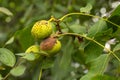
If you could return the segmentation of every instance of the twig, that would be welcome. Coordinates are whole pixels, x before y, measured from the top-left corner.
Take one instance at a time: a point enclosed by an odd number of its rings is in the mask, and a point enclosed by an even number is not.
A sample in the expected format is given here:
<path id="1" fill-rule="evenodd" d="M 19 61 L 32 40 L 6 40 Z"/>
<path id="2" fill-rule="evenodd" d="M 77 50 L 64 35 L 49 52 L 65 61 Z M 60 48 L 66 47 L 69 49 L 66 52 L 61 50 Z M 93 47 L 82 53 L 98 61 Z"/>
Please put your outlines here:
<path id="1" fill-rule="evenodd" d="M 9 73 L 1 80 L 6 80 L 10 74 L 10 71 Z"/>
<path id="2" fill-rule="evenodd" d="M 73 15 L 80 15 L 89 16 L 94 18 L 98 18 L 103 20 L 113 25 L 118 27 L 119 29 L 120 27 L 120 26 L 110 21 L 106 18 L 103 18 L 99 16 L 97 16 L 90 14 L 78 12 L 73 12 L 75 13 L 70 13 L 65 15 L 58 20 L 62 21 L 67 17 Z"/>
<path id="3" fill-rule="evenodd" d="M 75 33 L 65 33 L 63 34 L 59 34 L 58 37 L 68 35 L 77 36 L 82 37 L 90 41 L 92 41 L 100 46 L 105 49 L 110 53 L 108 54 L 112 54 L 120 63 L 120 59 L 119 58 L 114 52 L 107 48 L 103 45 L 98 42 L 92 38 L 88 37 L 85 35 L 83 35 Z"/>
<path id="4" fill-rule="evenodd" d="M 62 33 L 60 26 L 60 20 L 56 20 L 55 23 L 56 21 L 56 26 L 59 32 L 59 34 L 63 34 Z"/>
<path id="5" fill-rule="evenodd" d="M 50 16 L 52 17 L 48 20 L 48 21 L 52 22 L 50 21 L 56 22 L 56 26 L 59 32 L 59 34 L 63 34 L 62 33 L 60 26 L 60 20 L 55 18 L 54 16 Z"/>
<path id="6" fill-rule="evenodd" d="M 12 69 L 19 65 L 22 60 L 24 59 L 20 58 L 19 58 L 17 62 L 13 68 Z M 2 80 L 6 80 L 10 74 L 10 72 L 8 73 L 7 74 Z"/>

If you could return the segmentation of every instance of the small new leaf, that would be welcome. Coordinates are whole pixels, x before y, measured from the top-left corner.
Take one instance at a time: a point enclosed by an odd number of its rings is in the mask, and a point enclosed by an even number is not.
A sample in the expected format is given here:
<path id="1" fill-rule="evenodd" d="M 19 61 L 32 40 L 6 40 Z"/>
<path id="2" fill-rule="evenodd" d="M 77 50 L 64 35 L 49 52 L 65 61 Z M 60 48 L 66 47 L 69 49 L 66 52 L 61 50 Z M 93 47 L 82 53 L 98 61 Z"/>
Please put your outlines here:
<path id="1" fill-rule="evenodd" d="M 80 8 L 80 11 L 83 12 L 88 12 L 86 13 L 90 12 L 91 8 L 92 10 L 92 5 L 88 3 L 86 6 L 87 7 L 84 7 Z"/>

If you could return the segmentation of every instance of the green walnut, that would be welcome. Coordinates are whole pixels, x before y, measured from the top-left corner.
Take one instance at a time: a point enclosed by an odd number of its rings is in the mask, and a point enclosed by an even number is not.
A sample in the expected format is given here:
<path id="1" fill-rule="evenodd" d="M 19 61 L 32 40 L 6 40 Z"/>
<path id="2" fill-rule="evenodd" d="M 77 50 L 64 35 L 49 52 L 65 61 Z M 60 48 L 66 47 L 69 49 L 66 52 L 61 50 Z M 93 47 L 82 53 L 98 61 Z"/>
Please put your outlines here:
<path id="1" fill-rule="evenodd" d="M 48 35 L 49 37 L 52 32 L 52 27 L 49 21 L 45 20 L 42 20 L 37 22 L 33 25 L 31 32 L 32 35 L 37 39 L 43 39 L 48 37 Z"/>
<path id="2" fill-rule="evenodd" d="M 25 52 L 26 53 L 35 53 L 35 57 L 36 59 L 40 57 L 40 55 L 36 53 L 39 53 L 40 52 L 40 48 L 39 45 L 33 45 L 29 47 Z"/>
<path id="3" fill-rule="evenodd" d="M 55 55 L 61 48 L 61 42 L 55 38 L 49 38 L 45 39 L 45 40 L 41 42 L 40 46 L 40 50 L 47 52 L 50 56 L 53 55 Z"/>

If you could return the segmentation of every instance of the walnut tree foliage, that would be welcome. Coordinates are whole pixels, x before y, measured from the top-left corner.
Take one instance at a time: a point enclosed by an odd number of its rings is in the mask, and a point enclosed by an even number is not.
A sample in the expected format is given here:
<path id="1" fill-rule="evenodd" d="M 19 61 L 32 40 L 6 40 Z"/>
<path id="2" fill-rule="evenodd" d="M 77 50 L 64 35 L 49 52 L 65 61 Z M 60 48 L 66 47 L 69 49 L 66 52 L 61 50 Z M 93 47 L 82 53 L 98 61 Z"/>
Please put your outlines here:
<path id="1" fill-rule="evenodd" d="M 65 1 L 59 0 L 0 0 L 0 80 L 120 80 L 120 9 L 119 0 L 63 0 Z M 40 20 L 50 20 L 54 31 L 53 35 L 61 42 L 61 48 L 59 52 L 52 56 L 48 56 L 48 53 L 41 51 L 37 54 L 43 56 L 35 60 L 35 54 L 30 53 L 29 55 L 25 53 L 26 49 L 32 45 L 39 44 L 43 41 L 40 39 L 36 40 L 31 34 L 31 29 L 36 21 Z"/>

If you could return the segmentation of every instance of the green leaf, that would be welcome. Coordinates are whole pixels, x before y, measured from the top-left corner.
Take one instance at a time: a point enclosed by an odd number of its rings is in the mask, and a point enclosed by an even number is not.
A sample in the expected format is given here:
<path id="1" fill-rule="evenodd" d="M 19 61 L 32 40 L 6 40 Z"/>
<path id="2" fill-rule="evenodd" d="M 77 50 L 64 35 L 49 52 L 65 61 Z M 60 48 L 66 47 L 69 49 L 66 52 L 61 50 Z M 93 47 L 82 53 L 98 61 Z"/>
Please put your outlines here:
<path id="1" fill-rule="evenodd" d="M 112 17 L 118 15 L 120 16 L 120 4 L 112 13 L 110 17 Z"/>
<path id="2" fill-rule="evenodd" d="M 97 75 L 102 75 L 105 71 L 107 67 L 109 60 L 109 54 L 104 54 L 100 56 L 92 61 L 91 61 L 90 65 L 91 63 L 90 70 L 87 71 L 90 71 L 79 80 L 93 80 L 91 79 Z"/>
<path id="3" fill-rule="evenodd" d="M 18 39 L 19 42 L 22 47 L 22 48 L 24 51 L 30 46 L 34 44 L 34 40 L 31 34 L 31 29 L 32 25 L 31 27 L 27 27 L 23 29 L 16 32 L 15 34 L 15 38 Z"/>
<path id="4" fill-rule="evenodd" d="M 53 62 L 54 64 L 54 61 L 48 58 L 48 59 L 43 61 L 42 63 L 42 67 L 40 68 L 44 69 L 47 69 L 53 67 L 54 66 Z"/>
<path id="5" fill-rule="evenodd" d="M 69 26 L 69 28 L 72 32 L 82 34 L 86 33 L 86 27 L 81 26 L 80 24 L 76 22 L 76 23 L 73 24 Z"/>
<path id="6" fill-rule="evenodd" d="M 85 6 L 87 7 L 84 7 L 80 8 L 80 12 L 87 12 L 87 13 L 91 11 L 92 7 L 93 6 L 89 3 Z"/>
<path id="7" fill-rule="evenodd" d="M 86 75 L 82 76 L 83 77 L 79 80 L 92 80 L 92 77 L 96 76 L 95 75 L 95 73 L 87 73 Z"/>
<path id="8" fill-rule="evenodd" d="M 73 38 L 67 37 L 63 39 L 65 40 L 63 41 L 62 42 L 62 46 L 64 46 L 62 49 L 63 55 L 62 56 L 58 55 L 55 61 L 54 67 L 52 69 L 53 75 L 52 76 L 52 80 L 63 80 L 64 79 L 66 75 L 68 75 L 71 70 L 71 65 L 70 67 L 71 59 L 72 59 L 71 56 L 74 51 L 74 49 L 73 44 L 71 44 L 73 40 L 71 39 Z"/>
<path id="9" fill-rule="evenodd" d="M 120 37 L 119 32 L 120 34 L 120 28 L 119 28 L 115 31 L 117 32 L 111 33 L 113 37 L 120 41 Z"/>
<path id="10" fill-rule="evenodd" d="M 19 76 L 23 75 L 26 69 L 26 67 L 22 65 L 20 65 L 14 68 L 10 71 L 11 74 L 16 77 Z"/>
<path id="11" fill-rule="evenodd" d="M 16 61 L 15 55 L 9 50 L 5 48 L 0 48 L 0 61 L 4 64 L 8 66 L 13 67 Z"/>
<path id="12" fill-rule="evenodd" d="M 114 10 L 111 14 L 111 16 L 107 19 L 114 23 L 118 25 L 120 25 L 120 21 L 119 23 L 120 19 L 120 5 L 115 9 Z M 112 27 L 113 28 L 113 32 L 115 32 L 117 30 L 117 26 L 113 25 L 109 23 L 107 23 L 109 27 Z M 119 28 L 120 28 L 120 27 L 119 26 Z"/>
<path id="13" fill-rule="evenodd" d="M 113 74 L 115 73 L 118 74 L 120 73 L 120 63 L 116 58 L 115 60 L 115 56 L 112 60 L 111 58 L 112 65 L 113 63 L 112 68 L 114 65 L 114 69 L 111 71 L 109 72 Z M 119 50 L 117 55 L 117 53 L 115 54 L 119 57 L 118 53 L 119 55 Z"/>
<path id="14" fill-rule="evenodd" d="M 26 53 L 25 56 L 21 57 L 29 61 L 34 61 L 35 59 L 35 54 L 33 53 Z"/>
<path id="15" fill-rule="evenodd" d="M 0 7 L 0 12 L 1 12 L 9 16 L 12 16 L 13 15 L 11 11 L 10 12 L 7 8 L 3 7 Z"/>
<path id="16" fill-rule="evenodd" d="M 90 62 L 91 61 L 101 55 L 103 51 L 103 50 L 104 49 L 95 43 L 91 42 L 86 46 L 88 47 L 85 47 L 84 51 L 86 55 L 86 63 Z"/>
<path id="17" fill-rule="evenodd" d="M 109 61 L 110 55 L 108 54 L 105 54 L 101 55 L 97 58 L 92 61 L 91 62 L 90 72 L 96 73 L 99 74 L 103 74 L 105 70 L 107 67 Z"/>
<path id="18" fill-rule="evenodd" d="M 103 31 L 107 30 L 107 26 L 105 21 L 101 20 L 100 20 L 97 22 L 92 26 L 91 27 L 88 32 L 88 36 L 91 37 L 96 37 L 99 33 L 100 35 Z"/>
<path id="19" fill-rule="evenodd" d="M 67 41 L 67 45 L 66 43 L 63 49 L 63 55 L 60 62 L 60 66 L 64 68 L 67 68 L 71 62 L 71 56 L 74 51 L 74 49 L 73 44 L 71 44 L 73 40 L 71 39 L 73 38 L 67 38 L 70 40 Z"/>
<path id="20" fill-rule="evenodd" d="M 91 79 L 94 80 L 119 80 L 120 78 L 118 79 L 112 76 L 104 75 L 97 75 Z"/>
<path id="21" fill-rule="evenodd" d="M 35 75 L 31 77 L 33 78 L 30 80 L 39 80 L 40 72 L 42 70 L 40 61 L 38 64 L 37 62 L 37 66 L 33 68 L 35 69 L 32 70 L 32 74 L 30 75 Z"/>
<path id="22" fill-rule="evenodd" d="M 120 43 L 118 44 L 114 47 L 113 52 L 119 51 L 120 49 Z"/>

